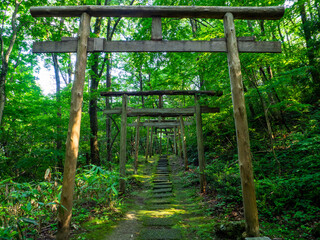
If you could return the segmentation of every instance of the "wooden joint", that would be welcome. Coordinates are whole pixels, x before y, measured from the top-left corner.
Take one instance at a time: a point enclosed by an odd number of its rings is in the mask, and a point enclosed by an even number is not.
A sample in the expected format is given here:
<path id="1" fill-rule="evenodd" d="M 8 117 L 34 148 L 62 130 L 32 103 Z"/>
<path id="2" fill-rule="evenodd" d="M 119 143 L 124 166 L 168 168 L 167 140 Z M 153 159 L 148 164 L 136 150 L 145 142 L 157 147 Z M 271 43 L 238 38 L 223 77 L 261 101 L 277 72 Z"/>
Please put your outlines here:
<path id="1" fill-rule="evenodd" d="M 161 41 L 163 39 L 162 32 L 162 22 L 160 17 L 153 17 L 152 20 L 152 40 L 159 41 Z"/>

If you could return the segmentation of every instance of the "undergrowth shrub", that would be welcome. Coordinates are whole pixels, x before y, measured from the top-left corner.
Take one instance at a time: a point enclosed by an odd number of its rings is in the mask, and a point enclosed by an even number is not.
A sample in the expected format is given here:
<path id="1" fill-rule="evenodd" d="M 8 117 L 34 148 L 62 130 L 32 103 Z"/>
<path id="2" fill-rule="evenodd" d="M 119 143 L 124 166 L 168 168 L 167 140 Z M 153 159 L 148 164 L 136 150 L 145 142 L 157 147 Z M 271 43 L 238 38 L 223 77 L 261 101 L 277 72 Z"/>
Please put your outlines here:
<path id="1" fill-rule="evenodd" d="M 61 186 L 62 179 L 60 173 L 51 174 L 50 170 L 46 170 L 45 181 L 39 182 L 35 181 L 20 183 L 16 182 L 11 178 L 0 181 L 0 239 L 32 239 L 37 238 L 41 235 L 49 233 L 54 234 L 57 228 L 56 221 L 57 210 L 60 202 Z M 114 209 L 121 205 L 121 201 L 117 198 L 118 192 L 119 174 L 113 171 L 109 171 L 101 167 L 90 165 L 77 170 L 76 178 L 75 199 L 73 212 L 74 220 L 73 227 L 88 219 L 90 214 L 103 213 L 102 209 Z"/>

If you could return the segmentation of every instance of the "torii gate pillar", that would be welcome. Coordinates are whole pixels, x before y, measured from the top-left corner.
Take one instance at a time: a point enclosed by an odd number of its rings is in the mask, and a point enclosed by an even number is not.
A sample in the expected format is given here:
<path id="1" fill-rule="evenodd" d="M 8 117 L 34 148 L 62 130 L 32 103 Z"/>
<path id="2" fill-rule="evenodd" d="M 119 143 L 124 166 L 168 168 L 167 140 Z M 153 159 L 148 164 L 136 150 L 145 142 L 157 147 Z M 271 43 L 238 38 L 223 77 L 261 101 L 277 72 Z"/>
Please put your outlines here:
<path id="1" fill-rule="evenodd" d="M 86 13 L 81 14 L 79 33 L 79 38 L 77 52 L 76 68 L 75 73 L 75 78 L 72 89 L 71 97 L 71 101 L 69 122 L 67 139 L 66 144 L 66 152 L 62 187 L 61 200 L 58 211 L 58 232 L 56 237 L 58 240 L 65 239 L 69 239 L 70 225 L 72 212 L 73 198 L 75 179 L 80 133 L 82 106 L 85 77 L 85 73 L 87 62 L 87 48 L 90 31 L 90 21 L 91 17 Z"/>
<path id="2" fill-rule="evenodd" d="M 247 117 L 244 94 L 240 61 L 233 14 L 231 13 L 226 13 L 224 17 L 224 29 L 227 42 L 229 72 L 231 85 L 232 96 L 234 115 L 236 131 L 238 151 L 238 156 L 241 179 L 243 201 L 246 224 L 246 232 L 249 237 L 259 237 L 259 228 L 258 215 L 254 183 L 252 162 L 251 158 L 249 134 Z"/>

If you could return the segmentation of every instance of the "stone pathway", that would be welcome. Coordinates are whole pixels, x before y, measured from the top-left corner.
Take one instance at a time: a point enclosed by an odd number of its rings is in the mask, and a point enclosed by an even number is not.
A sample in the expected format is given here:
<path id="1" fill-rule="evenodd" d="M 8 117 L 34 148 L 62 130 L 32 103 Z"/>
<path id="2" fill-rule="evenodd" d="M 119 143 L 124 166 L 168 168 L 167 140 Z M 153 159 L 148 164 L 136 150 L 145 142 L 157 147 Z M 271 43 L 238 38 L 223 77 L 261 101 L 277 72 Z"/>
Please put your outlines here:
<path id="1" fill-rule="evenodd" d="M 168 160 L 167 156 L 160 156 L 153 178 L 152 196 L 147 200 L 147 205 L 148 210 L 144 216 L 142 216 L 143 227 L 142 228 L 139 235 L 139 239 L 144 240 L 177 240 L 182 239 L 181 232 L 180 230 L 172 227 L 176 224 L 176 219 L 172 217 L 174 210 L 172 207 L 173 193 L 172 183 L 170 179 L 170 174 Z"/>

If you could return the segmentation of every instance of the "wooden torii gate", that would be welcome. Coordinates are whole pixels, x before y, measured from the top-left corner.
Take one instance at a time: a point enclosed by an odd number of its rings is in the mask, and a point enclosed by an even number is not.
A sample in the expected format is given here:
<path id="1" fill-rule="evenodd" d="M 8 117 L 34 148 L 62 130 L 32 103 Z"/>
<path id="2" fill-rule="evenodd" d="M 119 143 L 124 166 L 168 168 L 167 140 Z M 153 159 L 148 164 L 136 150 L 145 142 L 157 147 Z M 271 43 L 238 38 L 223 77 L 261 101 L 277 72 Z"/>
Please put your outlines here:
<path id="1" fill-rule="evenodd" d="M 150 126 L 152 130 L 154 127 L 156 130 L 159 129 L 174 129 L 173 136 L 174 140 L 173 138 L 175 148 L 174 151 L 175 155 L 179 155 L 177 153 L 177 149 L 176 145 L 177 141 L 176 136 L 177 138 L 177 128 L 180 128 L 180 119 L 179 121 L 175 120 L 163 120 L 162 118 L 160 122 L 157 118 L 157 120 L 151 120 L 149 119 L 148 121 L 144 122 L 128 124 L 129 127 L 139 127 L 137 126 L 143 127 L 147 127 L 147 131 L 146 150 L 146 154 L 145 152 L 147 162 L 149 155 L 152 155 L 152 150 L 149 151 L 149 148 L 153 149 L 152 142 L 150 135 L 149 130 Z M 184 125 L 192 125 L 192 123 L 190 122 L 185 122 Z"/>
<path id="2" fill-rule="evenodd" d="M 69 122 L 63 183 L 61 198 L 61 205 L 59 209 L 57 239 L 67 239 L 69 234 L 72 211 L 74 184 L 74 179 L 77 161 L 81 118 L 81 111 L 85 73 L 88 52 L 226 52 L 228 56 L 228 62 L 235 122 L 237 138 L 239 164 L 243 197 L 244 212 L 246 223 L 246 232 L 249 237 L 259 236 L 259 227 L 250 148 L 249 134 L 244 96 L 239 53 L 244 52 L 255 53 L 260 52 L 281 53 L 281 42 L 257 42 L 251 38 L 237 38 L 233 19 L 260 20 L 274 20 L 281 19 L 284 14 L 284 7 L 211 7 L 189 6 L 67 6 L 60 7 L 32 7 L 30 11 L 33 17 L 81 17 L 78 39 L 65 39 L 60 42 L 46 42 L 34 44 L 33 51 L 39 53 L 77 52 L 75 79 L 72 90 L 70 117 Z M 89 39 L 91 17 L 146 17 L 153 18 L 152 35 L 152 41 L 135 41 L 131 42 L 109 41 L 102 39 Z M 225 38 L 208 41 L 162 41 L 161 24 L 161 18 L 202 18 L 223 19 Z"/>
<path id="3" fill-rule="evenodd" d="M 108 115 L 113 114 L 121 114 L 120 150 L 120 192 L 125 193 L 125 182 L 123 178 L 125 177 L 126 149 L 127 117 L 138 117 L 136 128 L 136 140 L 135 163 L 135 170 L 136 172 L 138 161 L 138 156 L 139 134 L 140 118 L 141 116 L 150 117 L 179 117 L 179 126 L 181 131 L 183 155 L 185 170 L 188 170 L 188 162 L 186 148 L 186 143 L 183 116 L 196 116 L 198 154 L 200 173 L 200 188 L 201 192 L 205 192 L 206 183 L 204 171 L 205 167 L 204 150 L 203 143 L 202 122 L 201 113 L 214 113 L 219 112 L 219 108 L 211 108 L 207 106 L 200 106 L 198 101 L 199 95 L 217 96 L 221 96 L 223 92 L 205 91 L 200 91 L 192 90 L 194 91 L 174 90 L 164 90 L 162 91 L 149 91 L 127 92 L 103 92 L 99 95 L 107 97 L 122 96 L 122 108 L 104 110 L 104 113 Z M 163 108 L 163 95 L 192 95 L 195 99 L 195 107 L 181 108 Z M 136 109 L 128 108 L 128 96 L 153 96 L 158 94 L 159 98 L 159 108 L 156 109 L 152 108 Z M 145 125 L 152 125 L 156 123 L 145 123 Z M 164 125 L 170 126 L 169 122 Z M 157 125 L 161 127 L 159 122 Z"/>

